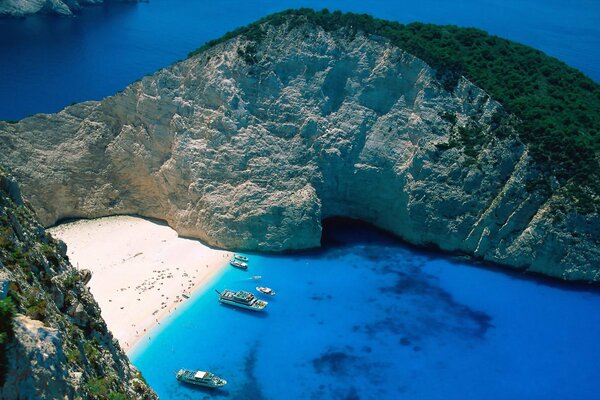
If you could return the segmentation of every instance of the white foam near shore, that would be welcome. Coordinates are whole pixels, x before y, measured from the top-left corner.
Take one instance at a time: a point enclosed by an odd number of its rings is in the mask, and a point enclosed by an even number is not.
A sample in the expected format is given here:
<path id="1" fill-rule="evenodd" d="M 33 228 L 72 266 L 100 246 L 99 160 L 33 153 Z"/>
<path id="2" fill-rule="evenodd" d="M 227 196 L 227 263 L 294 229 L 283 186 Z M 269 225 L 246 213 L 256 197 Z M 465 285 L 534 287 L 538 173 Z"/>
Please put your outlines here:
<path id="1" fill-rule="evenodd" d="M 47 229 L 53 237 L 63 240 L 68 246 L 68 255 L 71 263 L 80 269 L 86 268 L 92 271 L 92 278 L 88 285 L 102 311 L 102 315 L 113 334 L 125 350 L 130 349 L 143 335 L 186 300 L 183 294 L 190 294 L 204 284 L 225 266 L 232 253 L 211 248 L 196 240 L 179 238 L 174 230 L 164 224 L 153 222 L 139 217 L 123 216 L 115 216 L 89 220 L 81 220 Z"/>

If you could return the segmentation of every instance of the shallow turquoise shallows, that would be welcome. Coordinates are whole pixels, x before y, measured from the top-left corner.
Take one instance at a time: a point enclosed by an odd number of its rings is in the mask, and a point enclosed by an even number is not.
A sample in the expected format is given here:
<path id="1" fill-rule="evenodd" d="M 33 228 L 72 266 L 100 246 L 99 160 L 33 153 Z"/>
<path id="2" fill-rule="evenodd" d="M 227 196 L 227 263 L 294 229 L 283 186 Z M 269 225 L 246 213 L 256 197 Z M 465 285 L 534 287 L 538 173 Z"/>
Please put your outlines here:
<path id="1" fill-rule="evenodd" d="M 344 224 L 330 228 L 326 247 L 322 251 L 285 256 L 250 256 L 250 269 L 246 272 L 229 267 L 159 329 L 150 333 L 131 355 L 133 361 L 163 400 L 214 398 L 247 399 L 529 399 L 595 399 L 600 391 L 600 293 L 596 290 L 556 284 L 454 261 L 446 257 L 409 248 L 371 229 Z M 270 286 L 277 291 L 276 297 L 260 296 L 270 302 L 265 313 L 238 310 L 219 303 L 214 289 L 243 289 L 255 292 L 256 285 Z M 228 380 L 228 385 L 218 390 L 199 389 L 181 384 L 173 377 L 179 368 L 206 369 Z M 251 280 L 252 275 L 262 275 L 259 281 Z"/>

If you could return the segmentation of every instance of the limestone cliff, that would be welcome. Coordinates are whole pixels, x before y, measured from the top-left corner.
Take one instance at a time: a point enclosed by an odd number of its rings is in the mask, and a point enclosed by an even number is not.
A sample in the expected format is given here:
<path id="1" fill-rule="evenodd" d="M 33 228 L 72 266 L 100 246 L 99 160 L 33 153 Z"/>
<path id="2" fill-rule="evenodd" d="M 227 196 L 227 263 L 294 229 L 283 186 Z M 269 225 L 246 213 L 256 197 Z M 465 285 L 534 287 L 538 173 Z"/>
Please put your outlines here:
<path id="1" fill-rule="evenodd" d="M 0 323 L 0 373 L 0 399 L 50 399 L 157 399 L 156 395 L 146 384 L 140 374 L 131 364 L 109 331 L 100 315 L 100 309 L 85 285 L 91 279 L 88 273 L 78 271 L 67 262 L 65 243 L 54 241 L 38 223 L 34 214 L 23 200 L 15 180 L 0 170 L 0 307 L 2 319 Z"/>
<path id="2" fill-rule="evenodd" d="M 103 0 L 0 0 L 0 16 L 21 17 L 33 14 L 53 14 L 67 16 L 71 16 L 75 12 L 81 9 L 82 6 L 100 4 L 106 2 Z M 123 2 L 137 2 L 141 0 L 113 0 Z"/>
<path id="3" fill-rule="evenodd" d="M 129 213 L 164 219 L 182 235 L 195 237 L 217 246 L 249 250 L 278 251 L 319 246 L 322 219 L 338 215 L 370 222 L 418 245 L 434 245 L 449 251 L 460 251 L 488 261 L 571 280 L 600 281 L 600 218 L 596 213 L 580 214 L 564 195 L 560 185 L 540 185 L 536 177 L 540 172 L 513 128 L 515 119 L 486 93 L 462 77 L 451 89 L 429 65 L 383 38 L 342 28 L 329 30 L 298 18 L 279 25 L 262 23 L 260 38 L 238 35 L 127 87 L 123 92 L 102 101 L 76 104 L 54 115 L 36 115 L 14 124 L 0 123 L 0 163 L 9 166 L 22 184 L 24 193 L 46 226 L 66 217 L 91 217 Z"/>

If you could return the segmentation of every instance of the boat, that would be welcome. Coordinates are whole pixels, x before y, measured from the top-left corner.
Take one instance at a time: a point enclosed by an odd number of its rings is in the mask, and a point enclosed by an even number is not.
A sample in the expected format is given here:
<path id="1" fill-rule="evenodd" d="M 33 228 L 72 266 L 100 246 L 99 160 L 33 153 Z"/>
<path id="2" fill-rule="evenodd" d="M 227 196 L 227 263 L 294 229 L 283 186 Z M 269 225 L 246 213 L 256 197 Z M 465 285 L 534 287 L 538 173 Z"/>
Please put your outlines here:
<path id="1" fill-rule="evenodd" d="M 212 373 L 204 371 L 195 371 L 184 369 L 180 369 L 176 375 L 177 380 L 187 383 L 200 386 L 212 388 L 216 388 L 224 386 L 228 382 L 223 379 L 218 377 Z"/>
<path id="2" fill-rule="evenodd" d="M 248 268 L 248 264 L 240 261 L 238 260 L 233 259 L 231 260 L 230 261 L 230 265 L 243 270 L 247 270 Z"/>
<path id="3" fill-rule="evenodd" d="M 257 311 L 261 311 L 265 309 L 268 303 L 268 302 L 261 300 L 257 299 L 252 293 L 241 290 L 236 292 L 226 289 L 222 292 L 216 291 L 219 295 L 219 301 L 222 303 L 250 310 Z"/>
<path id="4" fill-rule="evenodd" d="M 235 260 L 238 260 L 244 262 L 248 262 L 248 257 L 237 254 L 235 254 L 234 257 Z"/>
<path id="5" fill-rule="evenodd" d="M 252 275 L 250 279 L 255 280 L 259 280 L 263 277 L 259 275 L 254 275 L 253 277 Z"/>
<path id="6" fill-rule="evenodd" d="M 187 293 L 183 293 L 182 296 L 184 298 L 188 299 L 190 297 Z"/>
<path id="7" fill-rule="evenodd" d="M 268 295 L 273 296 L 277 293 L 272 289 L 268 287 L 259 287 L 261 286 L 257 287 L 256 286 L 256 290 L 260 292 Z"/>

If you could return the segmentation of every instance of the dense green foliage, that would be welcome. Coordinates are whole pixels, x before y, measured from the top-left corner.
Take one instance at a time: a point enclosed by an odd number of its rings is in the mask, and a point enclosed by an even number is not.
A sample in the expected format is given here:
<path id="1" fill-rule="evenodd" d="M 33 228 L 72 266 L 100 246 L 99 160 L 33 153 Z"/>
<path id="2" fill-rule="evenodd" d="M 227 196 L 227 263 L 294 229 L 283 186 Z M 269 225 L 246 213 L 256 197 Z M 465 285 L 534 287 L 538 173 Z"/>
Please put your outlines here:
<path id="1" fill-rule="evenodd" d="M 13 336 L 13 318 L 15 314 L 15 308 L 10 297 L 5 298 L 7 299 L 0 300 L 0 386 L 3 386 L 7 367 L 6 347 L 7 341 Z"/>
<path id="2" fill-rule="evenodd" d="M 600 86 L 582 73 L 558 60 L 532 48 L 488 34 L 480 29 L 414 23 L 406 25 L 359 14 L 300 9 L 286 11 L 266 17 L 248 26 L 236 29 L 217 40 L 211 41 L 189 55 L 195 55 L 219 43 L 240 35 L 258 42 L 265 36 L 264 23 L 276 26 L 287 24 L 289 29 L 306 22 L 313 23 L 328 31 L 343 29 L 350 35 L 354 35 L 359 31 L 388 38 L 395 45 L 422 59 L 435 69 L 439 78 L 448 90 L 453 90 L 461 74 L 478 85 L 504 106 L 506 110 L 516 115 L 520 121 L 517 127 L 523 141 L 528 144 L 533 158 L 544 166 L 543 170 L 555 175 L 580 204 L 594 204 L 593 196 L 600 193 L 600 170 L 597 157 L 600 152 Z M 594 211 L 588 207 L 583 211 Z"/>

